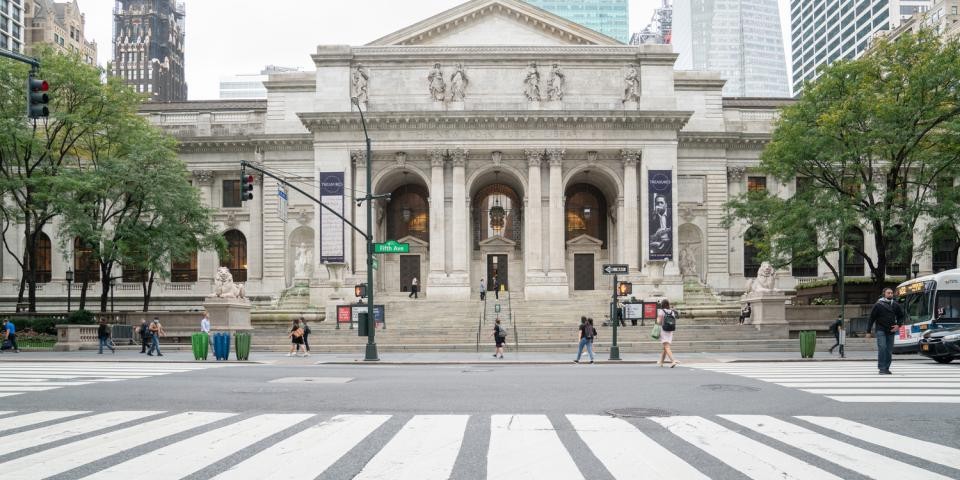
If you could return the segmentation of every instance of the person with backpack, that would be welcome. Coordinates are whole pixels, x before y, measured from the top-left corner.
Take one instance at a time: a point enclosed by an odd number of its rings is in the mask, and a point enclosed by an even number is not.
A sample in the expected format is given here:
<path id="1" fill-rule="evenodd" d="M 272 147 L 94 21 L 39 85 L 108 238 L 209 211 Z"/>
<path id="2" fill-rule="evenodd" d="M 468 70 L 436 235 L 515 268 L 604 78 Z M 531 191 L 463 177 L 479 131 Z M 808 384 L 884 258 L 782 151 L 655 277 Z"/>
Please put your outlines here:
<path id="1" fill-rule="evenodd" d="M 662 346 L 662 351 L 657 366 L 662 367 L 665 359 L 668 358 L 672 361 L 670 368 L 677 366 L 680 362 L 676 361 L 672 354 L 671 345 L 673 334 L 676 329 L 676 325 L 679 314 L 676 310 L 671 308 L 668 299 L 663 299 L 660 303 L 660 307 L 657 312 L 657 325 L 661 326 L 660 339 Z"/>
<path id="2" fill-rule="evenodd" d="M 292 356 L 299 355 L 296 353 L 303 344 L 303 336 L 304 332 L 300 325 L 299 320 L 294 320 L 289 336 L 291 339 L 291 344 L 290 351 L 287 356 Z"/>
<path id="3" fill-rule="evenodd" d="M 12 349 L 16 353 L 20 353 L 20 351 L 16 339 L 17 337 L 15 324 L 10 320 L 5 318 L 3 321 L 3 349 Z"/>
<path id="4" fill-rule="evenodd" d="M 495 338 L 496 348 L 494 355 L 494 358 L 503 359 L 503 349 L 506 342 L 507 334 L 507 329 L 501 325 L 501 321 L 498 317 L 495 322 L 495 327 L 491 335 Z"/>
<path id="5" fill-rule="evenodd" d="M 594 362 L 593 341 L 597 334 L 597 332 L 593 325 L 592 319 L 581 317 L 581 324 L 579 328 L 579 338 L 578 353 L 574 363 L 579 363 L 583 351 L 586 346 L 586 348 L 592 365 Z"/>
<path id="6" fill-rule="evenodd" d="M 109 325 L 107 325 L 106 319 L 101 319 L 98 326 L 98 331 L 99 349 L 98 354 L 103 354 L 104 347 L 109 348 L 114 355 L 115 353 L 115 349 L 111 340 L 111 333 Z"/>
<path id="7" fill-rule="evenodd" d="M 303 344 L 304 356 L 310 356 L 310 349 L 309 345 L 308 338 L 312 331 L 307 323 L 306 319 L 301 315 L 299 320 L 303 331 L 303 335 L 302 336 L 303 340 Z M 299 345 L 298 348 L 299 351 Z"/>
<path id="8" fill-rule="evenodd" d="M 148 356 L 153 356 L 152 352 L 156 351 L 158 356 L 164 356 L 160 351 L 159 341 L 159 337 L 165 334 L 165 333 L 157 317 L 156 316 L 149 326 L 149 330 L 151 337 L 151 344 L 147 352 Z"/>
<path id="9" fill-rule="evenodd" d="M 830 323 L 828 330 L 835 338 L 835 344 L 829 348 L 829 353 L 833 353 L 834 349 L 840 346 L 840 331 L 843 326 L 843 321 L 841 317 Z"/>
<path id="10" fill-rule="evenodd" d="M 750 318 L 752 314 L 752 310 L 751 306 L 748 301 L 745 306 L 741 310 L 739 318 L 739 325 L 744 325 L 745 321 Z"/>

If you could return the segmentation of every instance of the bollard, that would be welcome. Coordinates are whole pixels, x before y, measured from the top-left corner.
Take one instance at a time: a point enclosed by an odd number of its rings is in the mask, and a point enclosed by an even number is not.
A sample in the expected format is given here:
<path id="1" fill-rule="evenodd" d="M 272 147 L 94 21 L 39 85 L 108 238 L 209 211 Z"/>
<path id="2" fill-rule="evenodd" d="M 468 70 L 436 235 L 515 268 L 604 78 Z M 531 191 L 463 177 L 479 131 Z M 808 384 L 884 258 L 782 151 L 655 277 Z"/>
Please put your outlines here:
<path id="1" fill-rule="evenodd" d="M 237 361 L 245 361 L 249 359 L 249 355 L 251 343 L 251 334 L 247 333 L 237 333 L 235 336 L 235 353 Z"/>
<path id="2" fill-rule="evenodd" d="M 816 345 L 816 331 L 801 331 L 799 335 L 801 355 L 802 358 L 813 358 Z"/>
<path id="3" fill-rule="evenodd" d="M 195 333 L 191 335 L 191 341 L 192 349 L 195 360 L 206 360 L 208 355 L 209 345 L 209 336 L 205 333 Z"/>

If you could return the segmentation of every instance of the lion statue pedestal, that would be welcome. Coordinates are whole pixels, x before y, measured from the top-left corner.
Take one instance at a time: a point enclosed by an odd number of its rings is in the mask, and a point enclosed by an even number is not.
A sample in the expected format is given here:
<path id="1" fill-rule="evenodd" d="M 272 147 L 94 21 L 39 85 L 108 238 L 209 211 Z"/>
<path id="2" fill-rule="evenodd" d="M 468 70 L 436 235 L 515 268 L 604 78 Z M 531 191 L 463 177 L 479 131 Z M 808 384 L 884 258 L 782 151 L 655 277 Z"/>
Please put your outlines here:
<path id="1" fill-rule="evenodd" d="M 768 262 L 763 262 L 759 268 L 757 278 L 748 280 L 746 287 L 746 292 L 741 298 L 741 309 L 746 303 L 750 303 L 752 312 L 749 322 L 754 325 L 786 325 L 786 302 L 788 298 L 782 291 L 775 288 L 776 280 L 776 271 Z"/>
<path id="2" fill-rule="evenodd" d="M 215 277 L 214 290 L 206 299 L 203 305 L 209 314 L 213 330 L 218 331 L 228 331 L 232 333 L 252 330 L 250 316 L 252 307 L 249 301 L 245 296 L 244 286 L 233 282 L 233 278 L 228 268 L 220 266 Z"/>

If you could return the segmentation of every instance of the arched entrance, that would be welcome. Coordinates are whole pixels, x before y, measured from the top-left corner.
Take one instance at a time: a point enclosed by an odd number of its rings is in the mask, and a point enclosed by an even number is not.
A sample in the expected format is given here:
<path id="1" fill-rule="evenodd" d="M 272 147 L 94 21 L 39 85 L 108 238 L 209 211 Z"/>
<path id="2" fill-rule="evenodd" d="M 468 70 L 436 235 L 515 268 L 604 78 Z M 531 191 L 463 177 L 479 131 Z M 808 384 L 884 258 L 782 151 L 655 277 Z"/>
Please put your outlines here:
<path id="1" fill-rule="evenodd" d="M 493 183 L 480 189 L 474 197 L 472 210 L 474 250 L 479 251 L 486 285 L 488 290 L 492 290 L 498 286 L 509 289 L 511 285 L 510 276 L 510 264 L 522 246 L 522 205 L 519 194 L 510 186 L 505 183 Z"/>
<path id="2" fill-rule="evenodd" d="M 593 290 L 597 288 L 598 265 L 601 261 L 601 257 L 609 259 L 609 255 L 604 255 L 608 248 L 608 202 L 600 189 L 590 183 L 574 183 L 567 187 L 565 195 L 564 223 L 565 235 L 565 244 L 567 251 L 567 272 L 571 271 L 571 263 L 573 276 L 572 286 L 573 290 Z"/>
<path id="3" fill-rule="evenodd" d="M 388 292 L 409 292 L 413 279 L 416 278 L 421 293 L 425 293 L 429 287 L 425 278 L 429 268 L 430 215 L 429 190 L 426 182 L 421 174 L 407 169 L 393 171 L 389 176 L 384 176 L 380 191 L 389 191 L 391 195 L 390 200 L 381 205 L 383 221 L 382 228 L 378 228 L 378 242 L 393 240 L 411 245 L 409 254 L 387 254 L 377 256 L 380 265 L 376 273 L 382 288 Z"/>

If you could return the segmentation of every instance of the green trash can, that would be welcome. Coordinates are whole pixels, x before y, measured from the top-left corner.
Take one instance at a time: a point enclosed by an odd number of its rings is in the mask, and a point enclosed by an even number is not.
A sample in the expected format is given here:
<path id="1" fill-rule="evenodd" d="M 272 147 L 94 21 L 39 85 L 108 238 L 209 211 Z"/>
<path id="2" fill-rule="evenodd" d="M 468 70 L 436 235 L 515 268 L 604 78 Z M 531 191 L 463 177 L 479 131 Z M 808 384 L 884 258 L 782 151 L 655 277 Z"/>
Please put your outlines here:
<path id="1" fill-rule="evenodd" d="M 816 345 L 816 331 L 802 331 L 799 333 L 801 354 L 802 358 L 813 358 Z"/>
<path id="2" fill-rule="evenodd" d="M 249 359 L 249 355 L 251 344 L 251 334 L 247 333 L 237 333 L 235 336 L 235 349 L 236 359 L 240 361 L 245 361 Z"/>
<path id="3" fill-rule="evenodd" d="M 209 352 L 209 338 L 207 334 L 202 332 L 200 333 L 193 333 L 191 336 L 192 349 L 195 360 L 206 360 Z"/>

